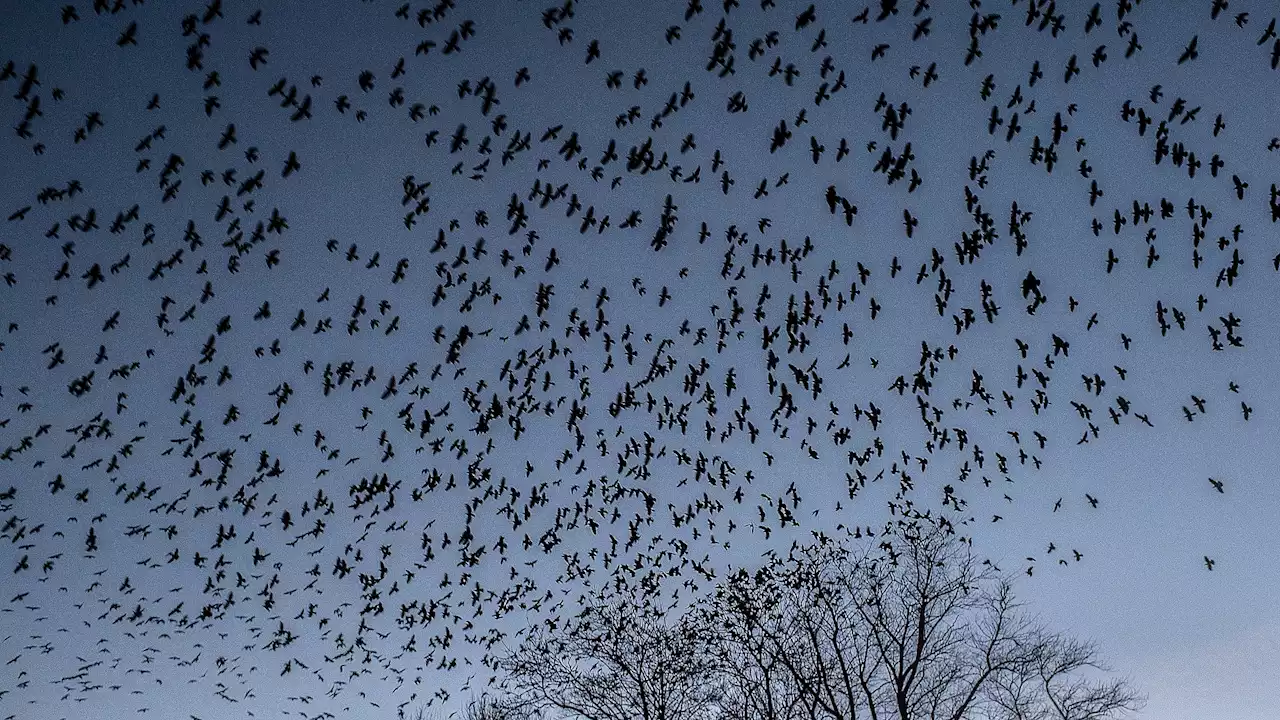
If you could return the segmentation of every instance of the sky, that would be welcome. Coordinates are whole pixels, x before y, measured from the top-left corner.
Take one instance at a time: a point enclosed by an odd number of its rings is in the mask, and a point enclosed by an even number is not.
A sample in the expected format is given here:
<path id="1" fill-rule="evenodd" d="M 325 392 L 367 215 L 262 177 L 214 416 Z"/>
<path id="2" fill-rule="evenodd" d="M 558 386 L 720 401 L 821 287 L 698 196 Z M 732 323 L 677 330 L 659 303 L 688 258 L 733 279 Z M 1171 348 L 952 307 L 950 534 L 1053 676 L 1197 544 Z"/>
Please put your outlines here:
<path id="1" fill-rule="evenodd" d="M 1277 277 L 1272 185 L 1273 8 L 1262 2 L 1106 3 L 1062 3 L 984 2 L 879 4 L 787 3 L 462 2 L 125 2 L 9 3 L 0 41 L 0 108 L 11 130 L 0 134 L 0 448 L 0 718 L 183 716 L 391 717 L 423 707 L 444 713 L 487 686 L 486 658 L 603 588 L 657 582 L 674 602 L 711 590 L 692 563 L 719 573 L 821 533 L 882 527 L 903 505 L 948 517 L 1048 625 L 1086 639 L 1149 699 L 1139 718 L 1261 718 L 1280 703 L 1277 486 Z M 928 393 L 913 385 L 924 345 L 936 351 Z M 901 179 L 875 169 L 886 151 L 903 162 Z M 1029 274 L 1045 299 L 1030 312 Z M 779 523 L 782 500 L 798 523 Z"/>

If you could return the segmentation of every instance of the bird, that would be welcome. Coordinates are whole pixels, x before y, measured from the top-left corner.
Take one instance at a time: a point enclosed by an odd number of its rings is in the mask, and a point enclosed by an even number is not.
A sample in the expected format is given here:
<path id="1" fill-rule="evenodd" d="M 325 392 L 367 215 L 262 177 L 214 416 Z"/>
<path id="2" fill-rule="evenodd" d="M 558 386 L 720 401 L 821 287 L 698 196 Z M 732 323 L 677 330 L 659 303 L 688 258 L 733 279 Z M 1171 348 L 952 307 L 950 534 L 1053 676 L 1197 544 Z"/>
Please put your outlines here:
<path id="1" fill-rule="evenodd" d="M 1177 61 L 1178 65 L 1197 59 L 1199 55 L 1198 50 L 1198 35 L 1194 35 L 1182 52 Z"/>

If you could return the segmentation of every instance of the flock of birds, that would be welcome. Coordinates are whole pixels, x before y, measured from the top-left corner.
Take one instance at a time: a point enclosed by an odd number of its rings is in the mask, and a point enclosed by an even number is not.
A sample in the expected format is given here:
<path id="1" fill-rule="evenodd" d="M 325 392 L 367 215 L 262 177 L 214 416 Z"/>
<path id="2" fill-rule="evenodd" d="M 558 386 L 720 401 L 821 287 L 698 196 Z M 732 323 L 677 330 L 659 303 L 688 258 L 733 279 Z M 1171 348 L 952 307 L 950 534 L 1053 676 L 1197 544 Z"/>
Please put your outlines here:
<path id="1" fill-rule="evenodd" d="M 554 627 L 597 592 L 628 592 L 687 603 L 712 587 L 726 564 L 814 536 L 876 537 L 886 521 L 924 519 L 969 535 L 1016 512 L 1094 510 L 1108 501 L 1101 489 L 1033 509 L 1015 501 L 1020 478 L 1047 468 L 1046 453 L 1178 422 L 1251 421 L 1248 391 L 1234 381 L 1186 395 L 1179 411 L 1163 414 L 1132 393 L 1125 353 L 1168 336 L 1204 334 L 1203 351 L 1243 353 L 1249 329 L 1228 292 L 1246 273 L 1280 261 L 1248 255 L 1246 209 L 1268 200 L 1259 222 L 1280 220 L 1280 191 L 1231 154 L 1231 109 L 1177 94 L 1177 75 L 1210 51 L 1209 33 L 1240 42 L 1239 63 L 1280 64 L 1276 20 L 1215 0 L 1170 13 L 1135 0 L 1112 2 L 882 0 L 870 6 L 729 0 L 647 8 L 652 38 L 610 3 L 508 4 L 332 2 L 333 17 L 221 0 L 166 4 L 97 0 L 31 10 L 30 35 L 85 32 L 80 51 L 107 74 L 111 105 L 82 107 L 91 80 L 48 70 L 52 58 L 0 57 L 10 208 L 0 240 L 0 548 L 7 597 L 0 598 L 0 718 L 54 717 L 80 703 L 145 711 L 177 676 L 212 699 L 191 717 L 240 716 L 289 681 L 288 713 L 323 719 L 339 707 L 443 704 L 494 681 L 495 659 L 532 623 Z M 1068 277 L 1031 259 L 1062 232 L 1106 248 L 1077 258 L 1090 283 L 1126 271 L 1139 285 L 1174 264 L 1195 283 L 1164 294 L 1133 328 L 1118 325 L 1105 297 L 1074 296 Z M 1102 143 L 1137 146 L 1159 174 L 1227 191 L 1238 208 L 1109 181 Z M 1113 106 L 1095 107 L 1087 84 L 1150 65 L 1171 78 Z M 310 66 L 298 32 L 335 47 L 363 21 L 387 39 L 353 49 L 349 67 Z M 1081 563 L 1083 552 L 1051 542 L 1016 572 Z M 1059 230 L 1040 220 L 1069 195 L 1090 211 Z M 1026 68 L 983 57 L 1008 36 L 1034 56 Z M 929 104 L 932 93 L 951 93 L 983 108 L 973 117 Z M 1083 135 L 1089 113 L 1120 126 L 1115 139 Z M 307 216 L 328 205 L 351 215 L 352 231 Z M 1149 28 L 1178 35 L 1182 50 L 1156 55 Z M 1059 199 L 1016 193 L 1028 177 L 1058 187 Z M 950 127 L 941 141 L 924 127 L 939 112 Z M 524 42 L 529 63 L 499 67 Z M 1208 478 L 1207 494 L 1230 493 L 1227 480 Z M 401 148 L 378 160 L 363 142 Z M 867 232 L 887 217 L 901 235 Z"/>

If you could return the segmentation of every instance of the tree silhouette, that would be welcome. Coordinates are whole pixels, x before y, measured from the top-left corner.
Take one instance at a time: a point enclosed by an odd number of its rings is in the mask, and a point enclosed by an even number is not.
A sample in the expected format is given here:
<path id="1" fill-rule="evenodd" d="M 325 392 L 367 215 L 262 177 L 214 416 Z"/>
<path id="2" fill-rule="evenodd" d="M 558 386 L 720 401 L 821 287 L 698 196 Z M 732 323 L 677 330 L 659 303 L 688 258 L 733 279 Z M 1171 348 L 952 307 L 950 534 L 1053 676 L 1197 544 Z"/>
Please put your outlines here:
<path id="1" fill-rule="evenodd" d="M 1127 681 L 1109 678 L 1094 646 L 1048 629 L 1014 600 L 1010 581 L 976 559 L 968 545 L 945 526 L 924 531 L 904 523 L 872 548 L 859 550 L 820 534 L 813 544 L 793 546 L 787 557 L 771 554 L 761 569 L 732 571 L 713 592 L 675 620 L 646 603 L 613 601 L 591 606 L 567 625 L 538 629 L 500 662 L 509 696 L 502 706 L 589 720 L 694 720 L 699 717 L 765 720 L 1108 720 L 1140 708 L 1143 701 Z"/>

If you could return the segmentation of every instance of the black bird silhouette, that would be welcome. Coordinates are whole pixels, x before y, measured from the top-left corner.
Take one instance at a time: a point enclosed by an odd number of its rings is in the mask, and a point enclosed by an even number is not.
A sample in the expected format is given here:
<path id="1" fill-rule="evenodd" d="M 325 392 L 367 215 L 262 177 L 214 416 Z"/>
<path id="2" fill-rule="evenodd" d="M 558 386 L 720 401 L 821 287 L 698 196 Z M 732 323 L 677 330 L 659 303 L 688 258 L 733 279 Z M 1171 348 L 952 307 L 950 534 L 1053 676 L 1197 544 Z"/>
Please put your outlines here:
<path id="1" fill-rule="evenodd" d="M 1187 62 L 1198 58 L 1198 35 L 1194 35 L 1177 60 L 1177 64 L 1181 65 Z"/>

